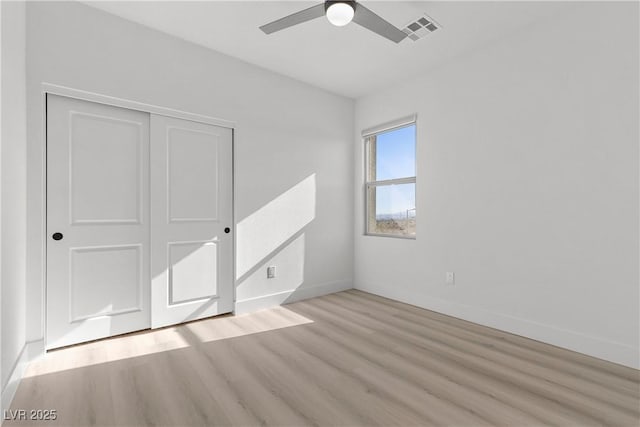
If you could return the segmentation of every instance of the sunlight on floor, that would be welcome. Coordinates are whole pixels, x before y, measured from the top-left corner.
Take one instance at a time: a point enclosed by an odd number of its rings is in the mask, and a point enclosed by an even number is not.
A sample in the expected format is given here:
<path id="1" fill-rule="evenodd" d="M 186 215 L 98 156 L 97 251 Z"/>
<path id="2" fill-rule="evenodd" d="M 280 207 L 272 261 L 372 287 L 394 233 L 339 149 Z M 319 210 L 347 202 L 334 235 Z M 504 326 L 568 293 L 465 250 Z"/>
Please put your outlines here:
<path id="1" fill-rule="evenodd" d="M 313 323 L 313 321 L 286 308 L 281 306 L 249 314 L 212 318 L 157 330 L 147 331 L 79 345 L 47 353 L 44 357 L 33 362 L 28 367 L 24 376 L 26 378 L 109 362 L 152 354 L 191 346 L 184 336 L 195 336 L 202 343 L 238 337 L 290 327 Z"/>

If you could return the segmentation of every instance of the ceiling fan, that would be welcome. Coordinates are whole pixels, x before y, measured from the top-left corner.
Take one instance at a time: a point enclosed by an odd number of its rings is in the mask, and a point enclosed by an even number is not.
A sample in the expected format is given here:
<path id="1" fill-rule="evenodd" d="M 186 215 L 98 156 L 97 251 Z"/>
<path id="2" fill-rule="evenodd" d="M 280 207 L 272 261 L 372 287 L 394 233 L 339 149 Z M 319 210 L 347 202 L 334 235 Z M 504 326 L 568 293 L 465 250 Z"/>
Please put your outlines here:
<path id="1" fill-rule="evenodd" d="M 260 28 L 264 33 L 269 34 L 318 18 L 325 15 L 331 24 L 338 26 L 343 26 L 352 21 L 370 30 L 379 35 L 397 43 L 403 40 L 408 35 L 396 27 L 356 1 L 336 1 L 328 0 L 321 4 L 308 8 L 261 26 Z"/>

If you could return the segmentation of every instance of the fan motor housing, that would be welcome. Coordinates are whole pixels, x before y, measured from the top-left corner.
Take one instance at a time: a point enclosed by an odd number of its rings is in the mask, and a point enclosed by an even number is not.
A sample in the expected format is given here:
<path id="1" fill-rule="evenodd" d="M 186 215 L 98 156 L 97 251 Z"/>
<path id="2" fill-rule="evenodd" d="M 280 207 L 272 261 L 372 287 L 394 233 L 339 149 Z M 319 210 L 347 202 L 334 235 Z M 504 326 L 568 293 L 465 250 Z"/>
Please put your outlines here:
<path id="1" fill-rule="evenodd" d="M 355 12 L 356 6 L 356 1 L 352 1 L 332 0 L 326 0 L 324 3 L 325 7 L 325 11 L 333 4 L 340 3 L 344 3 L 350 5 L 354 10 Z"/>

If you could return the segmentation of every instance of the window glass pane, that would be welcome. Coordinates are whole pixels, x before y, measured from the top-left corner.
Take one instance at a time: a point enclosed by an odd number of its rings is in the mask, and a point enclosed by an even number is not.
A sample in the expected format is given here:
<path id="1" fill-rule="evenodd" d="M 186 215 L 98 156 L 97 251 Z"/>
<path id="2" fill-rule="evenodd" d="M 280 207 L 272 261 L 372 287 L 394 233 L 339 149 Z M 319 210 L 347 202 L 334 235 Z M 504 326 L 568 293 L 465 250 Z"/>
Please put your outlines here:
<path id="1" fill-rule="evenodd" d="M 378 181 L 410 177 L 415 176 L 415 125 L 411 125 L 405 127 L 396 129 L 376 135 L 369 140 L 370 148 L 369 181 Z"/>
<path id="2" fill-rule="evenodd" d="M 415 191 L 415 183 L 378 186 L 368 186 L 368 233 L 410 236 L 415 236 L 416 226 Z"/>

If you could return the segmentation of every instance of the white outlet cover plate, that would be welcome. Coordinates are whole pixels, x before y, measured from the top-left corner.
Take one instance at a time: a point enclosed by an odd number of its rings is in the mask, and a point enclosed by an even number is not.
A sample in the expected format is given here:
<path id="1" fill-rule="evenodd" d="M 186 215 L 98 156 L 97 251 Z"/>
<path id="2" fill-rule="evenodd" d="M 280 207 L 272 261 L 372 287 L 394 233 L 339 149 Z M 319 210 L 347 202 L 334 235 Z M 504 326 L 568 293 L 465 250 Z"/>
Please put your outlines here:
<path id="1" fill-rule="evenodd" d="M 446 275 L 446 284 L 454 284 L 455 282 L 455 274 L 452 272 L 447 272 Z"/>

